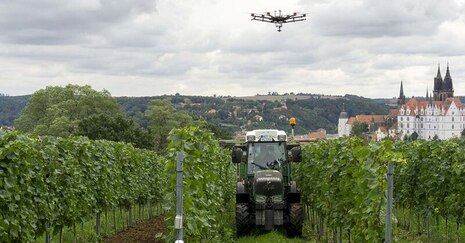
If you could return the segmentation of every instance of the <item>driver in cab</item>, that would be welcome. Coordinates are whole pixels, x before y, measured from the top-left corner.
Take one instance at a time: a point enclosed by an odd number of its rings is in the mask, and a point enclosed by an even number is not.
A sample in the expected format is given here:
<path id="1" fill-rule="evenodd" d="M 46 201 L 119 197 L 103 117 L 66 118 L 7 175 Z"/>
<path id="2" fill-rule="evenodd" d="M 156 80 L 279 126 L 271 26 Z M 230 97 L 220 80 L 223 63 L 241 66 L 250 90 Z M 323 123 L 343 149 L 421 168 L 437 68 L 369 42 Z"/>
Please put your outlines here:
<path id="1" fill-rule="evenodd" d="M 274 147 L 270 145 L 268 145 L 261 147 L 261 148 L 258 152 L 257 150 L 257 154 L 255 158 L 256 163 L 260 164 L 261 166 L 265 168 L 269 168 L 274 169 L 274 163 L 276 159 L 276 157 L 274 153 Z"/>

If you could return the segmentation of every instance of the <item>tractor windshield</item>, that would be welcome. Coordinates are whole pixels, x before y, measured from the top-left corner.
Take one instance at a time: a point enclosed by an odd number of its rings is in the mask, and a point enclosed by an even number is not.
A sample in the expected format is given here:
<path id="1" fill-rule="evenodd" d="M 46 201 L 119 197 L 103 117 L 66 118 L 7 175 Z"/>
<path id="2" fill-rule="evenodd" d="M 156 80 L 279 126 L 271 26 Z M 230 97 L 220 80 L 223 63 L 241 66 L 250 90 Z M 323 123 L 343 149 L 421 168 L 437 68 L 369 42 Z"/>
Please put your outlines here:
<path id="1" fill-rule="evenodd" d="M 274 142 L 272 143 L 249 143 L 248 148 L 248 173 L 250 174 L 255 172 L 259 170 L 266 170 L 270 169 L 279 170 L 282 165 L 286 160 L 285 142 Z"/>

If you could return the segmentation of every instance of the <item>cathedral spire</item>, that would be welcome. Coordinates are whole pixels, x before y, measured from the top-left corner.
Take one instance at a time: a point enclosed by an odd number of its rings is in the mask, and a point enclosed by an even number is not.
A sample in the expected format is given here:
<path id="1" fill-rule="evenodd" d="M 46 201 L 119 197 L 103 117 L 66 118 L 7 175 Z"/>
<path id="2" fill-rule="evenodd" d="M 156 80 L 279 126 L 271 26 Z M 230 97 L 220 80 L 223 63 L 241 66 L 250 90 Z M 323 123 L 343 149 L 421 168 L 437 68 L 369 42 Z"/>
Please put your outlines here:
<path id="1" fill-rule="evenodd" d="M 400 91 L 399 98 L 405 97 L 404 96 L 403 85 L 403 81 L 401 81 Z"/>
<path id="2" fill-rule="evenodd" d="M 447 69 L 446 74 L 444 80 L 443 93 L 444 91 L 445 97 L 450 98 L 448 97 L 453 97 L 453 84 L 452 79 L 450 73 L 449 66 L 449 62 L 447 65 Z"/>
<path id="3" fill-rule="evenodd" d="M 440 66 L 438 63 L 438 69 L 436 77 L 434 77 L 434 86 L 433 90 L 434 100 L 442 100 L 441 97 L 442 92 L 444 87 L 442 76 L 440 70 Z"/>
<path id="4" fill-rule="evenodd" d="M 429 96 L 428 87 L 427 85 L 426 98 L 427 99 L 429 98 L 428 94 Z"/>
<path id="5" fill-rule="evenodd" d="M 405 99 L 406 99 L 404 94 L 403 87 L 403 81 L 401 81 L 400 92 L 397 102 L 400 107 L 401 105 L 405 104 Z"/>

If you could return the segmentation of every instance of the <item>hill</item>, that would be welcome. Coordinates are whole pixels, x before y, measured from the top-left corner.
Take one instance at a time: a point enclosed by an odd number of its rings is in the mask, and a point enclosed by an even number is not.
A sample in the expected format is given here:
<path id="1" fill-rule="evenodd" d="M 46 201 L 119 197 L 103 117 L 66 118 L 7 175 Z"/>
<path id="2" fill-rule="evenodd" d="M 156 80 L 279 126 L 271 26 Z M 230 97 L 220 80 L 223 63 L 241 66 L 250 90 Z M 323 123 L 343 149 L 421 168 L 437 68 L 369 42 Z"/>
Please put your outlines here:
<path id="1" fill-rule="evenodd" d="M 140 97 L 115 97 L 121 105 L 128 116 L 132 118 L 143 127 L 147 127 L 148 122 L 145 113 L 152 99 L 169 99 L 177 109 L 184 110 L 196 118 L 202 119 L 219 126 L 226 131 L 232 132 L 244 129 L 273 128 L 280 129 L 290 132 L 290 127 L 287 119 L 293 116 L 297 119 L 296 133 L 303 134 L 322 128 L 326 129 L 328 133 L 336 133 L 338 117 L 344 105 L 346 110 L 350 116 L 361 114 L 387 114 L 389 107 L 381 102 L 370 99 L 352 95 L 346 95 L 342 97 L 311 95 L 273 95 L 269 98 L 265 95 L 253 98 L 249 97 L 221 97 L 187 96 L 177 94 L 168 96 Z M 26 104 L 29 96 L 1 96 L 0 101 L 0 125 L 11 126 Z"/>
<path id="2" fill-rule="evenodd" d="M 29 95 L 25 96 L 1 96 L 0 94 L 0 126 L 13 126 L 14 122 L 14 121 L 19 115 L 21 111 L 25 106 L 30 96 Z"/>
<path id="3" fill-rule="evenodd" d="M 123 106 L 128 115 L 134 118 L 137 122 L 143 126 L 147 123 L 146 119 L 143 115 L 151 99 L 170 99 L 177 109 L 184 110 L 193 116 L 218 125 L 224 130 L 231 132 L 238 131 L 242 129 L 274 128 L 289 131 L 288 119 L 294 116 L 297 120 L 296 133 L 306 133 L 322 128 L 326 129 L 328 133 L 336 133 L 338 118 L 344 104 L 345 108 L 349 115 L 366 114 L 387 114 L 389 107 L 386 105 L 366 98 L 350 95 L 342 97 L 323 98 L 322 96 L 312 95 L 307 95 L 306 98 L 301 97 L 290 99 L 288 95 L 267 97 L 265 96 L 257 96 L 254 100 L 250 97 L 243 99 L 240 97 L 213 97 L 191 96 L 173 95 L 175 96 L 143 97 L 121 97 L 117 98 L 118 102 Z"/>

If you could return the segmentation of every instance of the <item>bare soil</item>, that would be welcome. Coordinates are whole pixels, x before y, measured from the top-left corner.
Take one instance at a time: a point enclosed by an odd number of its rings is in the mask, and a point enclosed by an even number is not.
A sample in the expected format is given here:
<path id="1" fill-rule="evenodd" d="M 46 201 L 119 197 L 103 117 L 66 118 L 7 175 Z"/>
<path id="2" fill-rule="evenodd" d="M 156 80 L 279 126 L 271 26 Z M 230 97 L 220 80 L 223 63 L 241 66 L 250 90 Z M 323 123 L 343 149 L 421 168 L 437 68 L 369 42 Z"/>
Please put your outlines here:
<path id="1" fill-rule="evenodd" d="M 155 235 L 159 233 L 166 233 L 167 230 L 164 218 L 163 216 L 158 216 L 157 218 L 140 222 L 130 227 L 126 230 L 122 231 L 110 236 L 105 238 L 105 242 L 110 243 L 125 243 L 129 242 L 134 243 L 159 243 L 163 242 L 155 239 Z"/>

